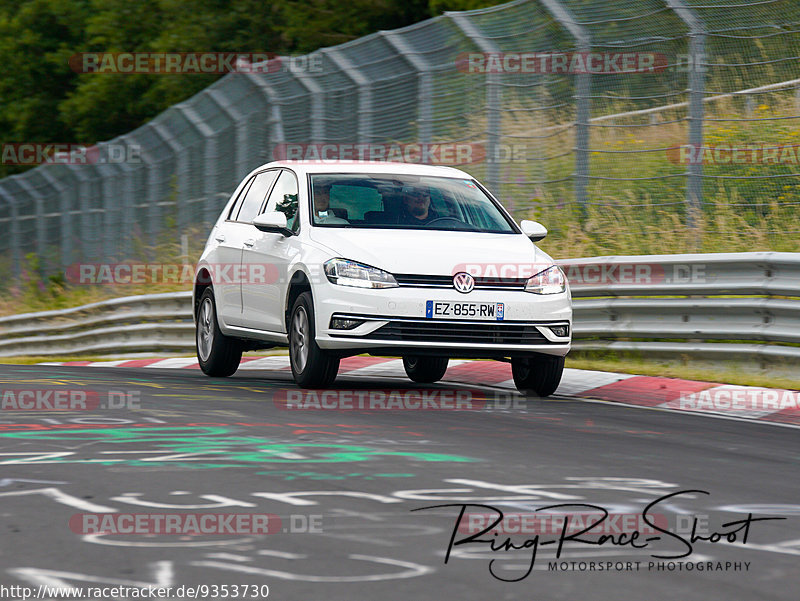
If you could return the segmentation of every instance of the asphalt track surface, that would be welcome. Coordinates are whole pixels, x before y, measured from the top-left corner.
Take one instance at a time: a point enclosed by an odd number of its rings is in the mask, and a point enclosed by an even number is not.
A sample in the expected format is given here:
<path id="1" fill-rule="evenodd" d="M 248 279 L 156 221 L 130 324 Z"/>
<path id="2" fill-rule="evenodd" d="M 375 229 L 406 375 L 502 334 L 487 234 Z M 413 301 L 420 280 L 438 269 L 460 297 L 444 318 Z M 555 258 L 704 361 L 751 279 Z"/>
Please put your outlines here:
<path id="1" fill-rule="evenodd" d="M 111 390 L 129 394 L 129 407 L 66 412 L 0 411 L 0 509 L 3 531 L 0 552 L 1 585 L 130 586 L 269 585 L 269 599 L 305 600 L 512 599 L 551 600 L 797 600 L 800 581 L 800 446 L 797 428 L 571 399 L 518 399 L 513 407 L 488 405 L 481 411 L 287 411 L 272 401 L 294 388 L 287 372 L 244 371 L 228 379 L 210 379 L 195 370 L 2 365 L 0 371 L 2 390 L 84 390 L 105 399 Z M 468 534 L 454 531 L 460 506 L 412 511 L 430 505 L 479 503 L 519 516 L 556 503 L 592 504 L 635 519 L 655 499 L 690 489 L 709 492 L 681 493 L 650 510 L 688 539 L 687 525 L 697 515 L 700 533 L 732 531 L 721 525 L 753 516 L 786 518 L 751 523 L 747 542 L 722 543 L 695 542 L 689 557 L 656 560 L 652 555 L 681 555 L 688 546 L 666 533 L 639 550 L 623 545 L 565 542 L 558 563 L 568 570 L 550 570 L 556 551 L 557 527 L 541 533 L 534 569 L 524 580 L 505 582 L 524 576 L 531 562 L 531 548 L 492 551 L 488 542 L 455 545 L 447 564 L 443 561 L 452 535 L 457 542 Z M 70 516 L 83 513 L 270 513 L 281 517 L 278 532 L 269 535 L 217 534 L 191 536 L 110 534 L 87 537 L 70 529 Z M 341 376 L 333 387 L 338 390 L 420 388 L 406 380 Z M 536 533 L 507 534 L 520 546 Z M 457 384 L 440 384 L 428 388 L 457 389 Z M 468 506 L 466 514 L 492 511 Z M 587 512 L 574 507 L 557 512 Z M 599 571 L 599 563 L 617 567 Z"/>

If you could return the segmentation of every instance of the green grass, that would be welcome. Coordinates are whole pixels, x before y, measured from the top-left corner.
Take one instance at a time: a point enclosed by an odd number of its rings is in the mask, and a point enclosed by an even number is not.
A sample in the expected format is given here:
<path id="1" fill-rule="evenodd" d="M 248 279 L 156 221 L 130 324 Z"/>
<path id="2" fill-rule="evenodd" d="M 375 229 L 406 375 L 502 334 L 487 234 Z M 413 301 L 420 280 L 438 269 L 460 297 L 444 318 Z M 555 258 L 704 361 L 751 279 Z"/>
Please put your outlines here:
<path id="1" fill-rule="evenodd" d="M 567 356 L 566 366 L 570 368 L 674 378 L 747 386 L 800 390 L 800 379 L 762 373 L 750 373 L 734 365 L 727 366 L 723 363 L 715 367 L 696 367 L 672 361 L 661 361 L 628 356 L 622 357 L 609 357 L 607 353 L 602 358 L 586 353 L 575 353 Z"/>
<path id="2" fill-rule="evenodd" d="M 676 149 L 688 142 L 688 121 L 670 122 L 685 117 L 685 108 L 652 115 L 656 123 L 649 123 L 650 116 L 622 118 L 612 123 L 624 127 L 590 127 L 590 175 L 597 178 L 589 181 L 585 211 L 576 204 L 573 181 L 574 163 L 574 128 L 568 128 L 555 137 L 541 138 L 546 128 L 565 124 L 565 114 L 526 113 L 521 102 L 514 111 L 503 115 L 504 140 L 525 146 L 529 160 L 501 164 L 501 200 L 514 211 L 518 219 L 528 218 L 542 222 L 551 234 L 540 244 L 545 251 L 559 259 L 608 255 L 618 255 L 766 251 L 800 252 L 800 179 L 791 175 L 800 171 L 792 158 L 781 164 L 704 164 L 703 204 L 696 212 L 686 209 L 686 174 L 688 166 L 677 161 Z M 706 116 L 711 119 L 755 119 L 751 121 L 705 121 L 704 146 L 742 148 L 752 145 L 800 146 L 800 132 L 794 119 L 756 121 L 799 114 L 791 91 L 764 95 L 750 115 L 738 99 L 706 103 Z M 604 112 L 617 113 L 640 107 L 622 104 L 606 107 Z M 477 131 L 485 131 L 486 120 L 478 114 L 469 125 Z M 481 178 L 486 178 L 487 166 L 479 164 L 466 169 Z M 733 180 L 716 176 L 737 176 Z M 536 158 L 555 157 L 547 160 L 532 160 Z"/>

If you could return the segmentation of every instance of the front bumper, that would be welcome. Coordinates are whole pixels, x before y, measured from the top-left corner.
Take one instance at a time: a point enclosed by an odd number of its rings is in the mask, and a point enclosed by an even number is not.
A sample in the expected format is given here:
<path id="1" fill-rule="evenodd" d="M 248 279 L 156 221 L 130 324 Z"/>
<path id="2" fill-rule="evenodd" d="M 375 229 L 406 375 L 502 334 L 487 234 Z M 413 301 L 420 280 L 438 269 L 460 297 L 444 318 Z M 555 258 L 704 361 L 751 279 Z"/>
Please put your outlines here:
<path id="1" fill-rule="evenodd" d="M 475 290 L 465 295 L 452 289 L 407 287 L 384 289 L 358 289 L 326 283 L 314 293 L 318 346 L 331 350 L 346 350 L 361 349 L 365 352 L 418 350 L 433 354 L 440 348 L 448 356 L 481 356 L 492 357 L 530 352 L 562 356 L 568 354 L 571 338 L 572 310 L 569 292 L 552 295 L 536 295 L 519 290 Z M 430 301 L 504 303 L 504 320 L 470 320 L 426 318 L 426 303 Z M 362 324 L 350 330 L 331 329 L 330 324 L 333 316 L 363 320 Z M 556 336 L 550 326 L 569 325 L 570 335 Z"/>

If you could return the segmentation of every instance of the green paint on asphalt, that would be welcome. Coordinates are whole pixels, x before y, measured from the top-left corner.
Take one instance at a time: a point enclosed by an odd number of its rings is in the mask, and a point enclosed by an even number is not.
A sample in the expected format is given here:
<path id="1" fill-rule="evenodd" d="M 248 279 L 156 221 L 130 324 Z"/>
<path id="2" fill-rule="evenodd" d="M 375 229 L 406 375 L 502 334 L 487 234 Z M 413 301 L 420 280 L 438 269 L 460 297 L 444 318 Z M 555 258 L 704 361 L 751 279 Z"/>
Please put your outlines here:
<path id="1" fill-rule="evenodd" d="M 279 470 L 277 471 L 268 471 L 256 472 L 256 475 L 277 476 L 284 476 L 284 480 L 288 481 L 305 478 L 312 480 L 342 480 L 356 478 L 367 480 L 372 480 L 378 478 L 395 478 L 414 477 L 417 475 L 410 473 L 385 473 L 369 474 L 359 473 L 337 474 L 331 474 L 316 472 L 310 472 L 288 471 Z"/>
<path id="2" fill-rule="evenodd" d="M 101 457 L 76 459 L 69 456 L 50 458 L 46 461 L 61 463 L 89 463 L 112 466 L 124 465 L 137 467 L 168 465 L 196 469 L 231 467 L 242 467 L 253 464 L 338 463 L 360 462 L 386 458 L 405 458 L 412 461 L 439 462 L 472 462 L 478 460 L 468 457 L 436 453 L 385 450 L 356 445 L 299 442 L 295 443 L 280 442 L 256 436 L 238 436 L 232 428 L 218 426 L 170 426 L 138 428 L 108 428 L 50 431 L 0 432 L 0 438 L 14 438 L 27 441 L 84 441 L 126 446 L 126 457 L 114 456 L 114 451 Z M 29 458 L 18 462 L 32 465 L 37 461 Z M 143 451 L 142 458 L 132 457 L 136 450 Z M 128 445 L 142 445 L 141 449 L 132 449 Z M 7 460 L 1 463 L 8 464 L 15 460 Z"/>

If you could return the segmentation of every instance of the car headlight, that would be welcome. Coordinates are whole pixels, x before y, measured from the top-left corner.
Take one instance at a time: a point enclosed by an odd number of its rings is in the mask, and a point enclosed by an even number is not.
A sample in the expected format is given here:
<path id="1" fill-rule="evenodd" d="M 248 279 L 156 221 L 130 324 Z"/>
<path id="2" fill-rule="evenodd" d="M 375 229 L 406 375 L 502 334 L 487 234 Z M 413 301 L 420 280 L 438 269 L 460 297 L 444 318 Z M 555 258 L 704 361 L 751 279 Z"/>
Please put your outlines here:
<path id="1" fill-rule="evenodd" d="M 338 285 L 365 288 L 385 288 L 398 287 L 398 284 L 392 274 L 374 267 L 362 264 L 357 262 L 339 258 L 335 258 L 325 262 L 324 267 L 325 273 L 329 281 Z"/>
<path id="2" fill-rule="evenodd" d="M 566 276 L 558 265 L 553 265 L 528 279 L 525 286 L 525 291 L 540 295 L 563 293 L 566 289 Z"/>

